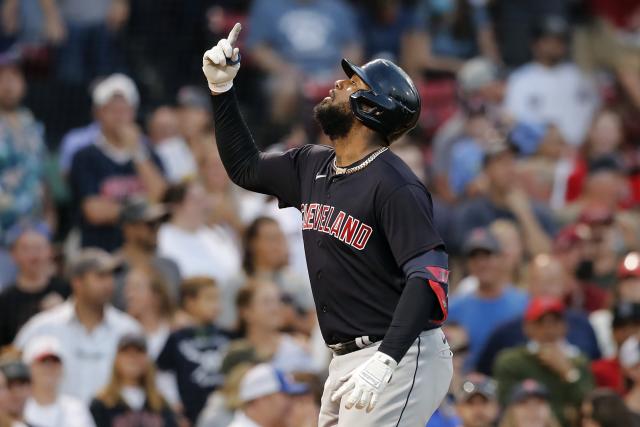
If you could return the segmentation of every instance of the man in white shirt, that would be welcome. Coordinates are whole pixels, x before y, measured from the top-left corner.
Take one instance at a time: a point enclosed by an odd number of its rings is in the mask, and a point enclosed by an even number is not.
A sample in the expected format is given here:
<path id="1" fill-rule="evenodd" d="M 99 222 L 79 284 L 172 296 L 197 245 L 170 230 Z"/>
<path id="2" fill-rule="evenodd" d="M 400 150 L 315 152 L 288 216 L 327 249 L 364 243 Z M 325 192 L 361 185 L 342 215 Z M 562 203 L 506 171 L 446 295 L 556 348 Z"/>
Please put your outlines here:
<path id="1" fill-rule="evenodd" d="M 43 335 L 49 335 L 57 338 L 65 352 L 65 364 L 70 368 L 65 370 L 60 390 L 64 393 L 78 398 L 87 403 L 106 384 L 110 376 L 119 338 L 127 333 L 140 332 L 140 326 L 133 318 L 109 305 L 114 289 L 113 271 L 118 264 L 114 258 L 104 251 L 94 248 L 83 249 L 71 262 L 70 272 L 73 297 L 61 305 L 34 316 L 19 332 L 14 343 L 19 349 L 25 349 L 30 340 Z"/>
<path id="2" fill-rule="evenodd" d="M 553 124 L 557 126 L 566 142 L 575 147 L 582 143 L 589 128 L 592 117 L 600 102 L 594 82 L 573 63 L 565 61 L 567 50 L 567 39 L 569 35 L 569 26 L 563 18 L 549 15 L 537 24 L 534 31 L 532 49 L 534 60 L 516 70 L 508 80 L 506 98 L 506 108 L 520 122 L 539 124 Z"/>
<path id="3" fill-rule="evenodd" d="M 26 403 L 24 411 L 24 419 L 31 425 L 42 427 L 95 427 L 93 419 L 86 405 L 78 399 L 59 393 L 58 386 L 62 378 L 63 370 L 63 352 L 59 342 L 55 337 L 43 335 L 33 338 L 27 345 L 23 353 L 23 362 L 30 368 L 31 376 L 31 394 Z"/>
<path id="4" fill-rule="evenodd" d="M 277 370 L 271 364 L 263 363 L 255 366 L 248 371 L 241 380 L 239 391 L 239 399 L 243 402 L 241 407 L 236 413 L 232 422 L 228 427 L 276 427 L 280 425 L 290 411 L 290 395 L 306 394 L 309 390 L 306 385 L 289 382 L 283 373 Z"/>

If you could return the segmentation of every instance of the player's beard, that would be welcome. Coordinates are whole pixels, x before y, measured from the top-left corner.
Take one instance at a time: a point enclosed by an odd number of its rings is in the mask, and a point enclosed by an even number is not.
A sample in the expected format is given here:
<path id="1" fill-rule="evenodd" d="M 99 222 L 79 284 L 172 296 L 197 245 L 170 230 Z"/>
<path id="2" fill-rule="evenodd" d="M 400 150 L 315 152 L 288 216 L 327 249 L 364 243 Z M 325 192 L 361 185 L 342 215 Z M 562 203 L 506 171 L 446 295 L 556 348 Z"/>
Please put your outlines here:
<path id="1" fill-rule="evenodd" d="M 354 125 L 355 118 L 347 102 L 336 105 L 332 104 L 330 100 L 323 100 L 314 107 L 314 116 L 323 131 L 332 141 L 346 136 Z"/>

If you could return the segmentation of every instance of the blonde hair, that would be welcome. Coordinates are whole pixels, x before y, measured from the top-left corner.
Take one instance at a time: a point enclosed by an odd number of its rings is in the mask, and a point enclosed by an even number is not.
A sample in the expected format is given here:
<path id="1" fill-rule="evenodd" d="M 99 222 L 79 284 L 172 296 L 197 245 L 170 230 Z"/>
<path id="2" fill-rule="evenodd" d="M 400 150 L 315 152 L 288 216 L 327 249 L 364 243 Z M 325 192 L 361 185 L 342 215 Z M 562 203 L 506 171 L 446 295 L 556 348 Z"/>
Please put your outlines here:
<path id="1" fill-rule="evenodd" d="M 156 382 L 155 369 L 152 362 L 148 362 L 146 371 L 140 381 L 140 385 L 144 390 L 149 407 L 156 412 L 160 412 L 167 406 L 166 403 L 156 387 Z M 114 360 L 111 377 L 108 383 L 98 394 L 97 398 L 104 403 L 107 407 L 112 408 L 122 401 L 121 394 L 122 384 L 122 380 L 118 372 L 118 361 L 119 351 Z"/>

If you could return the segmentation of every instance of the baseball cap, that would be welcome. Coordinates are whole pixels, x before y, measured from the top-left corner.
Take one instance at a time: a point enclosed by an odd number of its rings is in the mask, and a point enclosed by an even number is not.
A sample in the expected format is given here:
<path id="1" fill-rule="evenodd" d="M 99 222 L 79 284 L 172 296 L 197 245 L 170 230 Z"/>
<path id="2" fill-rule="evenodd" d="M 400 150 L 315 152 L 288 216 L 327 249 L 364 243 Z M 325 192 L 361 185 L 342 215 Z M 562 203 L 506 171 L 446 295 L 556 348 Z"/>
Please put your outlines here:
<path id="1" fill-rule="evenodd" d="M 178 91 L 177 98 L 177 104 L 181 107 L 188 107 L 201 109 L 211 113 L 212 109 L 210 100 L 210 96 L 204 89 L 194 86 L 184 86 Z"/>
<path id="2" fill-rule="evenodd" d="M 492 253 L 497 253 L 501 251 L 500 244 L 491 231 L 486 228 L 475 228 L 470 232 L 463 245 L 463 252 L 465 256 L 467 256 L 476 251 L 486 251 Z"/>
<path id="3" fill-rule="evenodd" d="M 124 97 L 130 105 L 137 107 L 139 104 L 139 94 L 136 86 L 133 80 L 124 74 L 117 73 L 111 75 L 98 83 L 93 90 L 92 95 L 93 105 L 102 106 L 108 103 L 114 96 L 119 95 Z"/>
<path id="4" fill-rule="evenodd" d="M 640 252 L 629 252 L 624 258 L 621 262 L 619 266 L 617 275 L 619 280 L 621 280 L 633 277 L 634 278 L 640 278 Z"/>
<path id="5" fill-rule="evenodd" d="M 30 372 L 28 366 L 19 360 L 8 360 L 0 363 L 0 370 L 4 375 L 9 382 L 14 381 L 30 381 Z"/>
<path id="6" fill-rule="evenodd" d="M 18 222 L 9 228 L 5 233 L 4 240 L 7 247 L 12 247 L 16 242 L 19 238 L 27 232 L 31 231 L 41 235 L 49 241 L 51 240 L 51 234 L 49 226 L 44 222 Z"/>
<path id="7" fill-rule="evenodd" d="M 523 401 L 530 397 L 537 397 L 541 398 L 545 400 L 549 400 L 549 393 L 547 388 L 543 385 L 537 381 L 533 379 L 527 379 L 516 385 L 511 394 L 510 403 L 518 403 Z"/>
<path id="8" fill-rule="evenodd" d="M 550 313 L 554 313 L 562 315 L 565 311 L 565 306 L 561 299 L 553 297 L 535 297 L 530 302 L 526 309 L 524 317 L 526 321 L 536 321 L 545 315 Z"/>
<path id="9" fill-rule="evenodd" d="M 485 86 L 499 80 L 500 76 L 499 69 L 493 62 L 486 58 L 482 57 L 478 57 L 469 60 L 464 63 L 457 75 L 457 80 L 461 90 L 465 92 L 473 92 L 480 89 Z"/>
<path id="10" fill-rule="evenodd" d="M 245 374 L 240 383 L 239 392 L 239 397 L 242 402 L 249 402 L 258 398 L 281 392 L 291 395 L 297 395 L 309 392 L 309 388 L 307 385 L 293 382 L 286 377 L 284 373 L 278 370 L 270 364 L 266 363 L 262 363 L 253 367 Z"/>
<path id="11" fill-rule="evenodd" d="M 23 362 L 28 365 L 29 365 L 36 361 L 40 361 L 51 356 L 56 357 L 61 360 L 63 357 L 61 345 L 59 341 L 56 337 L 48 335 L 44 335 L 35 337 L 29 341 L 25 347 L 22 357 Z"/>
<path id="12" fill-rule="evenodd" d="M 85 248 L 76 256 L 71 260 L 69 268 L 69 273 L 71 277 L 78 277 L 90 272 L 111 272 L 120 266 L 120 261 L 102 249 L 96 248 Z"/>
<path id="13" fill-rule="evenodd" d="M 640 323 L 640 303 L 635 303 L 627 301 L 621 301 L 614 305 L 612 312 L 613 312 L 613 318 L 612 325 L 614 328 L 632 323 Z"/>
<path id="14" fill-rule="evenodd" d="M 465 377 L 459 391 L 456 396 L 458 401 L 465 402 L 475 395 L 481 395 L 490 400 L 496 399 L 497 394 L 497 385 L 495 381 L 489 377 L 479 373 L 471 373 Z"/>
<path id="15" fill-rule="evenodd" d="M 566 38 L 570 33 L 570 28 L 566 19 L 558 15 L 549 15 L 540 19 L 533 25 L 532 32 L 533 39 L 536 40 L 543 37 L 552 36 Z"/>
<path id="16" fill-rule="evenodd" d="M 618 356 L 621 366 L 625 368 L 630 368 L 636 366 L 640 361 L 640 343 L 637 337 L 633 336 L 624 341 L 620 348 Z"/>
<path id="17" fill-rule="evenodd" d="M 614 212 L 610 209 L 604 206 L 589 206 L 582 210 L 579 217 L 578 222 L 581 223 L 592 226 L 593 225 L 605 225 L 613 223 L 614 219 Z"/>
<path id="18" fill-rule="evenodd" d="M 591 230 L 589 226 L 580 222 L 579 224 L 572 224 L 565 227 L 557 234 L 553 244 L 553 248 L 555 252 L 563 252 L 573 247 L 578 243 L 586 241 L 591 238 Z"/>
<path id="19" fill-rule="evenodd" d="M 149 204 L 145 199 L 135 199 L 127 202 L 123 207 L 120 217 L 121 223 L 151 222 L 160 221 L 168 217 L 168 212 L 164 205 L 158 204 Z"/>
<path id="20" fill-rule="evenodd" d="M 118 342 L 118 351 L 122 350 L 122 349 L 130 347 L 134 347 L 141 350 L 145 352 L 147 351 L 147 345 L 145 336 L 140 334 L 133 333 L 129 333 L 122 336 Z"/>

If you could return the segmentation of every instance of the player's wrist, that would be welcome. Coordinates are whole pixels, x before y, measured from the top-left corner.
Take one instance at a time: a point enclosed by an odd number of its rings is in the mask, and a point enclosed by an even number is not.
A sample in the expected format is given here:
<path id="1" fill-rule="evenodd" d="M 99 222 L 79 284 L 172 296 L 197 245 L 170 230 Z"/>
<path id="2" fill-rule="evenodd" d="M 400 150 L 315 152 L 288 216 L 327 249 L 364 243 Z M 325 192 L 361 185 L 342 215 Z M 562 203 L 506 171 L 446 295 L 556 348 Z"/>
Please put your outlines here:
<path id="1" fill-rule="evenodd" d="M 395 370 L 398 364 L 398 362 L 391 356 L 381 351 L 377 351 L 372 357 L 373 360 L 376 360 L 382 363 L 390 368 L 390 369 Z"/>
<path id="2" fill-rule="evenodd" d="M 233 84 L 233 80 L 231 80 L 226 82 L 220 83 L 209 83 L 209 88 L 212 93 L 217 94 L 223 93 L 228 91 L 232 88 Z"/>

